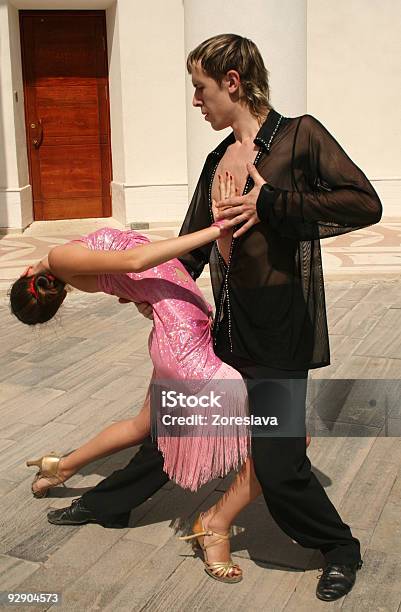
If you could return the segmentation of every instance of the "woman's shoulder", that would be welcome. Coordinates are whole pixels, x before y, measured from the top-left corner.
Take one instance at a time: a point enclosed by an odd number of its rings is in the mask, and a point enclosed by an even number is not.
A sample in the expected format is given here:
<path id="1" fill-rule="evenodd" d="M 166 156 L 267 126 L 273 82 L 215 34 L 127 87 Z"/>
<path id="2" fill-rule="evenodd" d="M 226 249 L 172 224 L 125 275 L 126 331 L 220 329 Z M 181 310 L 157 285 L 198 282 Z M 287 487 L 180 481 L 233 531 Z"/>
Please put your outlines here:
<path id="1" fill-rule="evenodd" d="M 127 230 L 109 227 L 103 227 L 82 237 L 82 239 L 89 248 L 96 250 L 124 250 L 128 248 L 132 248 L 140 244 L 144 244 L 151 241 L 145 236 L 134 230 Z"/>

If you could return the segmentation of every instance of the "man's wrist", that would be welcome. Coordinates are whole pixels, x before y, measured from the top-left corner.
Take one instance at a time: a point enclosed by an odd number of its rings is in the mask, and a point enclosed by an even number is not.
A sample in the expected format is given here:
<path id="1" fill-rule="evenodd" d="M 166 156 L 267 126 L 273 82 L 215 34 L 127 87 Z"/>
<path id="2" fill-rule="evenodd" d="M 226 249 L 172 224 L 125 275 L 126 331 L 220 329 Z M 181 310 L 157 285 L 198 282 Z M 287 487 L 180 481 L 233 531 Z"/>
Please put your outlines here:
<path id="1" fill-rule="evenodd" d="M 257 199 L 256 206 L 257 214 L 260 221 L 268 221 L 272 206 L 273 206 L 278 194 L 276 190 L 268 183 L 264 183 L 261 188 Z"/>

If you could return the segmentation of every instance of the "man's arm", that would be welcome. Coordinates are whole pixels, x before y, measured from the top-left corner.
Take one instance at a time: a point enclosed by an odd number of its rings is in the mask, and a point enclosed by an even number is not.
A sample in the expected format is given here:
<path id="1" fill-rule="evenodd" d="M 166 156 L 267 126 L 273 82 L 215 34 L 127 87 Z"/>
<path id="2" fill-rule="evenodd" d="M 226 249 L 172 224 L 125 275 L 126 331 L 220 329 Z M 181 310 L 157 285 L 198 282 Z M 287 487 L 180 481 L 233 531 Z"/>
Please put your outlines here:
<path id="1" fill-rule="evenodd" d="M 382 207 L 378 195 L 362 171 L 356 166 L 337 142 L 318 120 L 306 114 L 301 120 L 298 137 L 299 145 L 308 157 L 309 163 L 308 173 L 310 182 L 316 188 L 311 192 L 286 191 L 264 184 L 261 188 L 256 206 L 259 219 L 268 223 L 282 235 L 301 240 L 330 237 L 364 227 L 378 222 L 382 214 Z"/>
<path id="2" fill-rule="evenodd" d="M 335 236 L 377 223 L 382 216 L 382 206 L 377 194 L 363 172 L 356 166 L 337 142 L 318 120 L 307 114 L 301 118 L 294 150 L 294 157 L 305 160 L 304 171 L 308 178 L 310 191 L 291 191 L 278 188 L 268 182 L 260 175 L 252 164 L 248 164 L 248 171 L 254 182 L 254 187 L 248 194 L 218 202 L 219 218 L 235 218 L 238 224 L 245 223 L 234 233 L 234 237 L 240 236 L 255 224 L 261 221 L 267 223 L 282 236 L 298 240 L 309 240 Z"/>

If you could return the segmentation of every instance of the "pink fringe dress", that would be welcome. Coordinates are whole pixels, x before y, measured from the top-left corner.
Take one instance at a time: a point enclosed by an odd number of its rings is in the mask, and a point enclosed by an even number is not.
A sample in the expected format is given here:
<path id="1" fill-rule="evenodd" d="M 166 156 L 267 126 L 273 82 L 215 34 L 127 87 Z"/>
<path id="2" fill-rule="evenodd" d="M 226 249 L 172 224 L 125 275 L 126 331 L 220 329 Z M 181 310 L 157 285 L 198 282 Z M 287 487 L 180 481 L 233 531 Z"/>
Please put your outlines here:
<path id="1" fill-rule="evenodd" d="M 212 311 L 211 307 L 205 300 L 196 284 L 177 258 L 140 273 L 113 274 L 102 274 L 98 276 L 99 288 L 105 293 L 138 302 L 149 302 L 153 308 L 154 324 L 149 337 L 149 352 L 154 365 L 153 381 L 199 381 L 198 390 L 200 395 L 219 385 L 224 385 L 224 400 L 231 416 L 243 417 L 248 414 L 246 386 L 240 374 L 230 366 L 222 362 L 214 353 L 209 318 Z M 227 428 L 223 425 L 211 428 L 196 427 L 194 435 L 177 435 L 177 427 L 174 428 L 174 435 L 166 435 L 166 427 L 157 438 L 158 447 L 164 456 L 164 469 L 170 478 L 183 487 L 194 491 L 213 478 L 224 476 L 233 469 L 238 469 L 249 455 L 250 441 L 248 426 L 234 424 Z M 122 231 L 111 228 L 104 228 L 72 242 L 82 242 L 91 249 L 108 251 L 125 250 L 150 242 L 146 237 L 135 231 Z"/>

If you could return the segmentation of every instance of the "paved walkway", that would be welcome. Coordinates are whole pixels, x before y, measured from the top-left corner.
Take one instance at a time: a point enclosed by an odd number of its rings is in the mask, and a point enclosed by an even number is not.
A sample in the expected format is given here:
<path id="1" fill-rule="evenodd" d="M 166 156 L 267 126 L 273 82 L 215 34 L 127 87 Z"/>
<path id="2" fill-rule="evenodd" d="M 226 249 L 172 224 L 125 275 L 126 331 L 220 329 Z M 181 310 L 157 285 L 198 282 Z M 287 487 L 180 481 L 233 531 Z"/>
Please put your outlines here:
<path id="1" fill-rule="evenodd" d="M 380 278 L 401 276 L 401 219 L 392 219 L 388 218 L 371 227 L 321 241 L 325 278 L 345 279 L 359 277 Z M 13 281 L 30 263 L 43 257 L 51 247 L 112 223 L 107 219 L 103 220 L 43 222 L 34 223 L 23 235 L 13 234 L 0 236 L 0 294 L 6 294 Z M 173 224 L 169 226 L 154 227 L 149 230 L 138 230 L 155 240 L 178 235 L 179 226 Z M 208 279 L 208 269 L 206 269 L 201 279 Z M 207 282 L 201 282 L 202 286 L 207 286 Z"/>
<path id="2" fill-rule="evenodd" d="M 29 490 L 33 472 L 24 467 L 25 460 L 51 450 L 68 452 L 108 424 L 136 413 L 140 408 L 151 371 L 146 342 L 151 323 L 141 317 L 131 305 L 120 305 L 110 296 L 71 293 L 56 319 L 39 329 L 27 329 L 10 316 L 6 297 L 0 298 L 0 387 L 0 490 L 1 498 L 0 549 L 0 590 L 61 592 L 63 600 L 57 610 L 164 611 L 227 610 L 234 611 L 253 610 L 297 612 L 329 609 L 313 597 L 322 557 L 293 543 L 276 526 L 260 498 L 237 518 L 236 524 L 246 529 L 232 541 L 233 554 L 244 570 L 243 583 L 226 586 L 208 578 L 199 559 L 194 558 L 186 544 L 178 541 L 169 525 L 177 517 L 191 517 L 214 502 L 227 487 L 228 479 L 213 481 L 192 495 L 169 483 L 150 500 L 132 512 L 130 528 L 117 530 L 91 525 L 79 527 L 55 527 L 46 522 L 47 508 L 64 506 L 115 469 L 125 464 L 133 452 L 129 450 L 99 461 L 74 476 L 65 488 L 54 489 L 49 499 L 32 499 Z M 372 404 L 377 388 L 370 387 L 372 379 L 400 379 L 401 367 L 401 279 L 378 279 L 351 278 L 326 282 L 332 357 L 332 366 L 313 372 L 309 404 L 321 407 L 319 419 L 329 429 L 335 421 L 341 429 L 341 437 L 314 437 L 309 453 L 313 468 L 343 517 L 363 543 L 364 567 L 351 594 L 330 607 L 360 612 L 400 610 L 401 596 L 401 437 L 382 437 L 384 426 Z M 387 428 L 401 436 L 401 412 L 399 398 L 390 383 Z M 33 252 L 24 254 L 19 259 L 9 251 L 10 260 L 27 265 Z M 366 379 L 358 387 L 342 379 Z M 16 239 L 9 237 L 0 241 L 4 245 Z M 35 607 L 48 610 L 49 604 Z"/>

